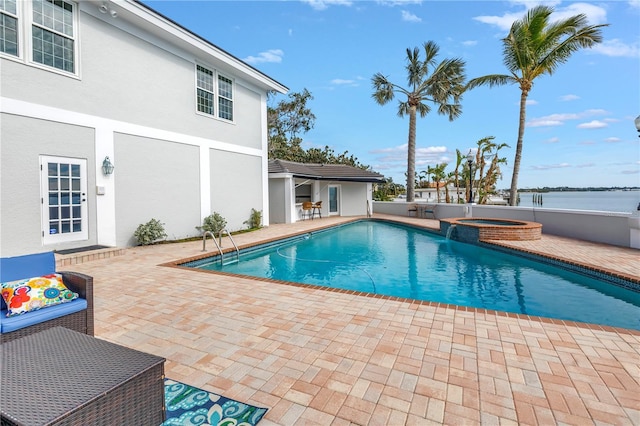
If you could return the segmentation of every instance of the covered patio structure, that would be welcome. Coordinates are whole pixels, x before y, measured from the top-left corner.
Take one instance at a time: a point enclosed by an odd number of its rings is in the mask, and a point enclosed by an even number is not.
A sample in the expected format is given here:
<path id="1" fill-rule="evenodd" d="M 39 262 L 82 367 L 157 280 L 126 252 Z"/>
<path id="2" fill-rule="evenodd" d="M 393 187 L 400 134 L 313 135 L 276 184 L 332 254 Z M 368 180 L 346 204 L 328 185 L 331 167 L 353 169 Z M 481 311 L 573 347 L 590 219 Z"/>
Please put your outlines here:
<path id="1" fill-rule="evenodd" d="M 343 164 L 306 164 L 276 159 L 269 161 L 269 211 L 270 223 L 294 223 L 306 217 L 303 207 L 304 202 L 321 202 L 321 207 L 319 212 L 321 217 L 338 216 L 364 216 L 371 213 L 373 184 L 384 182 L 384 176 L 377 173 Z"/>

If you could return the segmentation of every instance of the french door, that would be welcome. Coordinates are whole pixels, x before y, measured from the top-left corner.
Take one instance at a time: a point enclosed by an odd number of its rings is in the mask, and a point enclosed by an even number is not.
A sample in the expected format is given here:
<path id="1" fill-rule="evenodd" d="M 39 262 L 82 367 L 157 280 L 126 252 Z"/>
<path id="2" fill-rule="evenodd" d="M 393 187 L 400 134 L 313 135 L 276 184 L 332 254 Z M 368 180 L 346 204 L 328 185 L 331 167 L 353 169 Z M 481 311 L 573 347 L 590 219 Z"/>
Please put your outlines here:
<path id="1" fill-rule="evenodd" d="M 86 173 L 87 165 L 85 159 L 70 158 L 47 156 L 40 156 L 41 182 L 42 228 L 43 244 L 51 244 L 88 239 L 87 202 L 87 180 Z"/>

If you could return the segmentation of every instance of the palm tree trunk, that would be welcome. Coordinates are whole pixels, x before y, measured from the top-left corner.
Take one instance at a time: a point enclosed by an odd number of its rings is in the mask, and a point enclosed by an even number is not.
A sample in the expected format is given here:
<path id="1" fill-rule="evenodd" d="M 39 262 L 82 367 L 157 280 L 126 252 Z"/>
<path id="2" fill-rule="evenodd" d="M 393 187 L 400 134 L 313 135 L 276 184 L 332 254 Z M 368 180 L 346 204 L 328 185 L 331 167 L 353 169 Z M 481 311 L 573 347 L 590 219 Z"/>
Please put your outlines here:
<path id="1" fill-rule="evenodd" d="M 520 103 L 519 127 L 518 132 L 518 138 L 516 148 L 510 192 L 510 198 L 509 202 L 510 206 L 516 206 L 518 197 L 517 188 L 518 178 L 521 160 L 523 143 L 523 138 L 525 126 L 526 112 L 526 102 L 529 90 L 522 88 Z"/>
<path id="2" fill-rule="evenodd" d="M 416 140 L 416 106 L 411 106 L 409 116 L 408 154 L 407 155 L 407 195 L 406 202 L 413 202 L 415 198 L 414 194 L 415 176 L 415 162 Z"/>

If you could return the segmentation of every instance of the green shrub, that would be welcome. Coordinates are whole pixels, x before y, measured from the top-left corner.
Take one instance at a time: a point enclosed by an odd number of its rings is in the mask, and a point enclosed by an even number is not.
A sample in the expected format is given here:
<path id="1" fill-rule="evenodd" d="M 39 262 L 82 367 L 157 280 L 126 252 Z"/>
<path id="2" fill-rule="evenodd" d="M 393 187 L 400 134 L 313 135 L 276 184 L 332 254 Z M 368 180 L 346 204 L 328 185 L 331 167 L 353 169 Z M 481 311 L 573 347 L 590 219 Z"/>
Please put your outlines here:
<path id="1" fill-rule="evenodd" d="M 140 245 L 148 245 L 152 244 L 158 240 L 168 237 L 164 229 L 164 224 L 157 220 L 152 218 L 150 221 L 145 224 L 140 224 L 134 233 L 134 236 Z"/>
<path id="2" fill-rule="evenodd" d="M 215 235 L 217 235 L 225 228 L 227 223 L 226 219 L 216 212 L 211 215 L 205 217 L 203 221 L 203 225 L 196 228 L 202 232 L 207 232 L 207 231 L 211 232 Z"/>
<path id="3" fill-rule="evenodd" d="M 249 228 L 249 229 L 253 229 L 260 228 L 262 225 L 262 212 L 256 210 L 252 208 L 250 216 L 248 220 L 244 222 Z"/>

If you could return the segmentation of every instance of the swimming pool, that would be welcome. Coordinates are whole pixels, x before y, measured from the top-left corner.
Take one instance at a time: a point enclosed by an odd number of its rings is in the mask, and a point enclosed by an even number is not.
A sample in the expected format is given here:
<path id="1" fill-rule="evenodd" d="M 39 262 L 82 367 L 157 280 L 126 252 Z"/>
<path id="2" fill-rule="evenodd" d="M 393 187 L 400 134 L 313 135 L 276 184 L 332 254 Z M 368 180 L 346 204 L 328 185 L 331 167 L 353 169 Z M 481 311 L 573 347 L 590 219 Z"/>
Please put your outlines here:
<path id="1" fill-rule="evenodd" d="M 360 221 L 312 233 L 244 251 L 239 260 L 222 266 L 218 256 L 181 265 L 229 273 L 428 301 L 620 327 L 640 330 L 640 293 L 555 266 L 471 244 L 457 242 L 417 228 L 379 221 Z M 227 256 L 224 260 L 231 260 L 236 256 Z"/>

